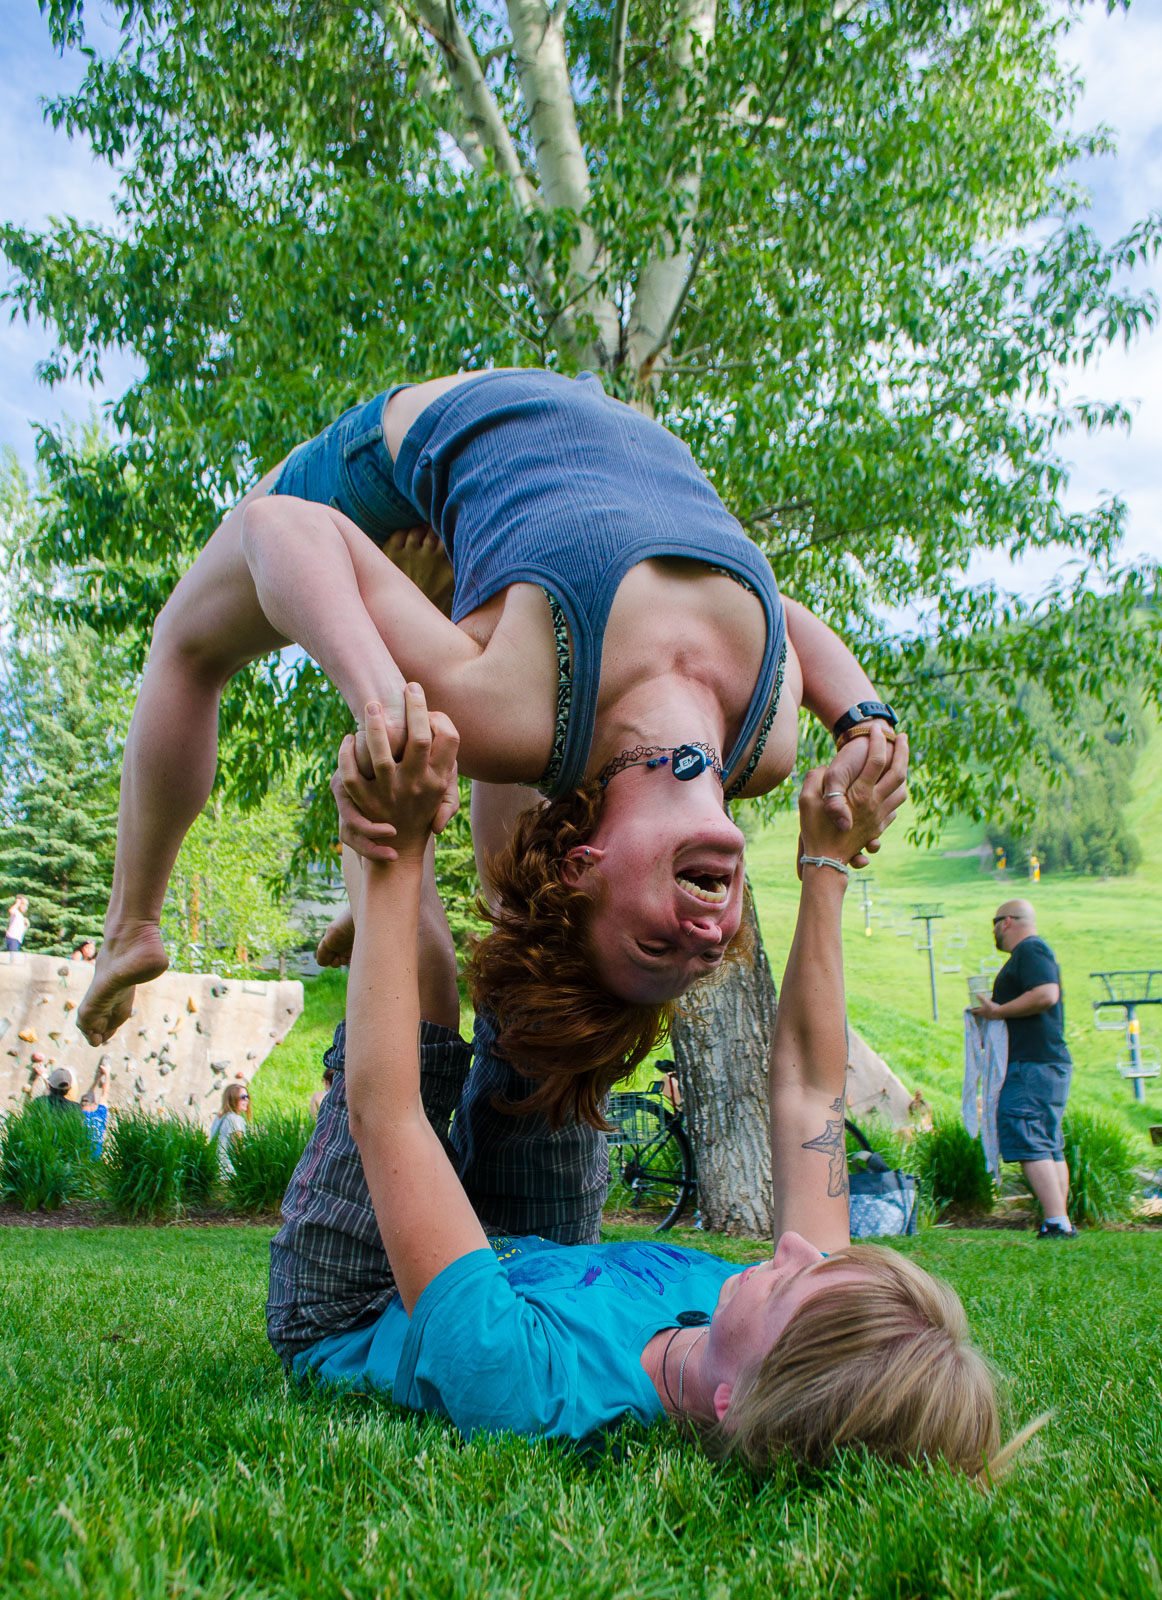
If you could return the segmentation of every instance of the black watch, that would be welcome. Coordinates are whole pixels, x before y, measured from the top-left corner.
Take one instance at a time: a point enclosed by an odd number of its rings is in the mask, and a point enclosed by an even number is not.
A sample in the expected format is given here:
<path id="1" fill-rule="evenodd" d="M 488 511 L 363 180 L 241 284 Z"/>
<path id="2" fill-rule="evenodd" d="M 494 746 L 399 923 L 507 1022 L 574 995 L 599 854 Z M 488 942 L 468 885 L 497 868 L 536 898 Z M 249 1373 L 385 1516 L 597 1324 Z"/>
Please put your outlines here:
<path id="1" fill-rule="evenodd" d="M 842 714 L 832 729 L 833 737 L 838 738 L 850 729 L 869 720 L 882 720 L 895 729 L 898 723 L 898 718 L 891 707 L 879 701 L 868 701 L 853 705 Z"/>

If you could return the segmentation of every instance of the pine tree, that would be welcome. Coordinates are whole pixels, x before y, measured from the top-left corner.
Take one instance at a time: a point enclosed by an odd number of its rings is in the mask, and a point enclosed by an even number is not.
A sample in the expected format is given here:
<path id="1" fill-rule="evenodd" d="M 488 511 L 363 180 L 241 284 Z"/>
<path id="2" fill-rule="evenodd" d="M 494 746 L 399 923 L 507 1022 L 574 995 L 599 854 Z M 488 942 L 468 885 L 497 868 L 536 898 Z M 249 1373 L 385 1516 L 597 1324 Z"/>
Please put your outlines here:
<path id="1" fill-rule="evenodd" d="M 124 708 L 114 653 L 86 631 L 62 636 L 46 650 L 31 650 L 12 659 L 7 690 L 4 825 L 0 840 L 0 905 L 6 906 L 18 892 L 28 895 L 30 926 L 24 948 L 67 954 L 86 936 L 99 940 L 112 877 Z"/>

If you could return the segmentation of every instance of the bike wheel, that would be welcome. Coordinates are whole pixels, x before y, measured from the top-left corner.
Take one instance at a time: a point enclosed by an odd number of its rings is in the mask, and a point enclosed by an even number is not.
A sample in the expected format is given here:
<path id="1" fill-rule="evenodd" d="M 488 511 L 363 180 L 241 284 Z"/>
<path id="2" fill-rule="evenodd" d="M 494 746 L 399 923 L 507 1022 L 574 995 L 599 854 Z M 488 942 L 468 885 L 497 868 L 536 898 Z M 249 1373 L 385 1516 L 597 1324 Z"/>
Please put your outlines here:
<path id="1" fill-rule="evenodd" d="M 679 1113 L 672 1113 L 656 1098 L 635 1092 L 611 1094 L 606 1114 L 613 1128 L 608 1137 L 610 1184 L 607 1204 L 616 1210 L 633 1212 L 655 1222 L 655 1231 L 666 1231 L 679 1220 L 696 1188 L 693 1152 Z"/>

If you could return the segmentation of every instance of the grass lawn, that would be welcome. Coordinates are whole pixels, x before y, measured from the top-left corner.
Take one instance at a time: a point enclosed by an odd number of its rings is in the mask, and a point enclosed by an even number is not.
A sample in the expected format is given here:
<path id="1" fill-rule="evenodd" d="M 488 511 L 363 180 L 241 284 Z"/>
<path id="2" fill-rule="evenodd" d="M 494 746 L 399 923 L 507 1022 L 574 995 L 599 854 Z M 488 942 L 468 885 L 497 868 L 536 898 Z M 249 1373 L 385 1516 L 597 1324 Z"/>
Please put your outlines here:
<path id="1" fill-rule="evenodd" d="M 820 1476 L 784 1470 L 758 1489 L 740 1467 L 716 1468 L 664 1427 L 624 1433 L 601 1460 L 514 1440 L 463 1446 L 445 1423 L 398 1412 L 385 1400 L 299 1391 L 284 1380 L 261 1333 L 268 1235 L 259 1229 L 0 1230 L 0 1405 L 3 1409 L 1 1593 L 12 1600 L 310 1597 L 432 1596 L 639 1597 L 988 1597 L 1156 1598 L 1162 1590 L 1162 1426 L 1157 1359 L 1158 1306 L 1162 1300 L 1162 1234 L 1089 1234 L 1073 1247 L 1039 1247 L 1026 1235 L 925 1232 L 905 1248 L 959 1287 L 980 1340 L 1007 1378 L 1016 1422 L 1052 1406 L 1056 1414 L 1008 1483 L 986 1496 L 942 1474 L 885 1470 L 854 1459 Z M 745 1262 L 756 1247 L 714 1240 L 722 1252 Z"/>

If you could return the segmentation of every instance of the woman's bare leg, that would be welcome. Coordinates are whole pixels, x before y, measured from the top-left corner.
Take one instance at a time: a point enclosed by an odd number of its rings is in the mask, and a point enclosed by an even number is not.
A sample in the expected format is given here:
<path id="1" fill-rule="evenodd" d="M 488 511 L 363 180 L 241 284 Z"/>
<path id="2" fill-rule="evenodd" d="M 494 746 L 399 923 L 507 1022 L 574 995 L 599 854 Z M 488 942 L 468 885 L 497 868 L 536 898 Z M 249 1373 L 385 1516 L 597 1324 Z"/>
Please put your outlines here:
<path id="1" fill-rule="evenodd" d="M 157 620 L 151 651 L 125 748 L 113 890 L 91 986 L 78 1013 L 78 1026 L 92 1045 L 103 1044 L 130 1015 L 135 984 L 157 977 L 168 965 L 158 926 L 166 888 L 182 840 L 208 798 L 216 771 L 218 710 L 224 685 L 247 663 L 294 640 L 309 652 L 354 709 L 378 698 L 388 711 L 397 698 L 402 705 L 402 678 L 364 604 L 347 542 L 330 510 L 296 501 L 259 498 L 262 485 L 223 522 L 179 584 Z M 246 513 L 261 524 L 257 542 L 243 537 Z M 282 522 L 288 523 L 285 540 L 270 531 Z"/>

